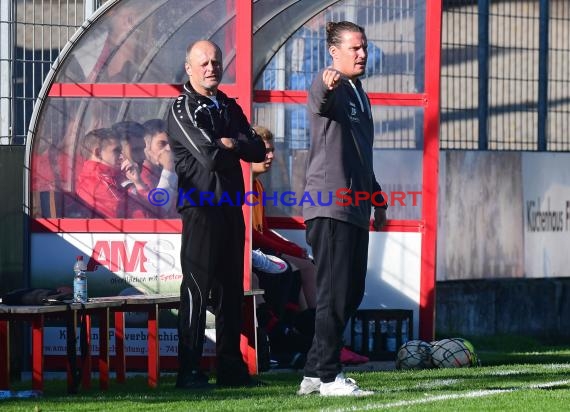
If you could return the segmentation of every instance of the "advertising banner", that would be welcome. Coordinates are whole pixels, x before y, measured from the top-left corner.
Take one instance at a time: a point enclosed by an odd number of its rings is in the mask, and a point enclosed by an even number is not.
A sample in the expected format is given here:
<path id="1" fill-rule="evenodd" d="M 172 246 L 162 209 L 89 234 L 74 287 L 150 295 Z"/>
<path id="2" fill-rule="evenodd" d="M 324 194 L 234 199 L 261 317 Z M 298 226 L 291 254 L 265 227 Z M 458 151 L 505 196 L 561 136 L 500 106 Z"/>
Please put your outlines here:
<path id="1" fill-rule="evenodd" d="M 74 274 L 73 267 L 77 255 L 83 255 L 88 264 L 88 296 L 94 297 L 135 294 L 178 293 L 182 275 L 179 261 L 180 247 L 180 234 L 136 233 L 33 233 L 31 237 L 31 283 L 33 287 L 46 287 L 71 286 Z"/>
<path id="2" fill-rule="evenodd" d="M 32 233 L 31 238 L 31 287 L 56 288 L 60 286 L 72 286 L 74 274 L 73 267 L 77 255 L 83 255 L 88 264 L 88 297 L 142 294 L 178 293 L 182 276 L 179 257 L 180 251 L 180 234 L 112 233 Z M 126 313 L 125 352 L 126 356 L 147 356 L 147 314 L 138 312 Z M 178 334 L 176 324 L 176 310 L 162 310 L 159 319 L 161 328 L 159 334 L 161 356 L 177 356 Z M 65 355 L 66 341 L 66 327 L 49 326 L 45 328 L 44 355 Z M 214 317 L 208 312 L 203 356 L 215 356 L 215 340 Z M 98 354 L 98 328 L 92 328 L 92 352 Z M 110 328 L 110 355 L 114 355 L 114 330 Z"/>
<path id="3" fill-rule="evenodd" d="M 126 328 L 124 337 L 125 341 L 124 349 L 126 356 L 139 356 L 144 357 L 148 356 L 148 334 L 147 329 L 141 328 Z M 66 356 L 66 327 L 46 327 L 44 330 L 44 345 L 43 352 L 45 356 Z M 158 335 L 160 346 L 160 356 L 177 356 L 178 345 L 178 333 L 177 329 L 167 328 L 161 328 Z M 203 356 L 215 357 L 215 329 L 211 328 L 205 330 L 205 335 Z M 97 356 L 99 353 L 99 328 L 92 328 L 91 333 L 91 354 Z M 115 334 L 113 329 L 109 329 L 109 356 L 115 356 Z M 80 350 L 79 339 L 77 337 L 76 347 L 78 352 Z M 79 338 L 79 329 L 76 334 Z"/>
<path id="4" fill-rule="evenodd" d="M 568 155 L 564 153 L 523 153 L 522 158 L 523 183 L 525 271 L 527 277 L 555 277 L 570 276 L 570 255 L 567 250 L 570 242 L 570 168 L 568 168 Z"/>

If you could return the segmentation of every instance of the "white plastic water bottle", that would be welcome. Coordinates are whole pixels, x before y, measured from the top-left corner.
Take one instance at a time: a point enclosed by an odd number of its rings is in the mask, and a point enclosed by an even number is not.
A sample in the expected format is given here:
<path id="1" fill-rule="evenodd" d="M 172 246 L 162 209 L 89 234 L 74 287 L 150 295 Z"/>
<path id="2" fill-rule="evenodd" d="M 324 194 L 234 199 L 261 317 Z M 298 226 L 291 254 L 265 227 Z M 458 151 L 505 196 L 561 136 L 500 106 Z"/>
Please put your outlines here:
<path id="1" fill-rule="evenodd" d="M 353 318 L 354 325 L 353 326 L 353 332 L 354 332 L 353 336 L 352 347 L 354 351 L 360 351 L 363 349 L 362 344 L 362 336 L 363 332 L 362 327 L 362 320 L 359 318 Z"/>
<path id="2" fill-rule="evenodd" d="M 376 324 L 375 320 L 369 320 L 368 329 L 368 353 L 372 354 L 374 352 L 375 348 L 375 336 Z"/>
<path id="3" fill-rule="evenodd" d="M 388 323 L 387 337 L 386 344 L 386 350 L 389 352 L 396 352 L 396 321 L 391 319 Z"/>
<path id="4" fill-rule="evenodd" d="M 407 342 L 408 342 L 409 338 L 408 337 L 408 319 L 404 319 L 402 320 L 401 329 L 401 343 L 403 344 Z"/>
<path id="5" fill-rule="evenodd" d="M 78 255 L 76 261 L 73 268 L 75 273 L 73 284 L 73 301 L 79 303 L 86 303 L 88 300 L 87 285 L 86 266 L 83 260 L 83 255 Z"/>

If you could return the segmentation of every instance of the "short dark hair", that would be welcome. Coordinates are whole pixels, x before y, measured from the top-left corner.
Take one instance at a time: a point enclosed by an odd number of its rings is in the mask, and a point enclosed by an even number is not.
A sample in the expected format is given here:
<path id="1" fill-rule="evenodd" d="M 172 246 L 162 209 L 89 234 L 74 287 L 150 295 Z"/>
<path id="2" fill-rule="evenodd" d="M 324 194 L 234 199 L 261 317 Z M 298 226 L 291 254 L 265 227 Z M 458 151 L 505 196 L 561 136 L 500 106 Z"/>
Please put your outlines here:
<path id="1" fill-rule="evenodd" d="M 128 142 L 132 139 L 143 139 L 145 134 L 145 128 L 140 123 L 133 121 L 124 121 L 116 123 L 111 127 L 113 131 L 120 140 L 122 142 Z"/>
<path id="2" fill-rule="evenodd" d="M 167 134 L 166 124 L 164 120 L 156 118 L 158 119 L 151 119 L 142 124 L 145 130 L 145 134 L 144 138 L 147 145 L 150 145 L 152 138 L 158 134 L 163 133 Z"/>
<path id="3" fill-rule="evenodd" d="M 147 134 L 154 135 L 160 133 L 166 133 L 166 124 L 164 120 L 160 119 L 156 118 L 158 119 L 151 119 L 146 121 L 143 125 L 145 129 L 145 133 Z"/>
<path id="4" fill-rule="evenodd" d="M 338 46 L 342 41 L 341 36 L 340 38 L 341 33 L 346 31 L 353 32 L 357 32 L 361 33 L 365 36 L 365 31 L 363 27 L 351 22 L 347 21 L 341 21 L 339 22 L 328 22 L 326 25 L 327 43 L 327 47 Z"/>

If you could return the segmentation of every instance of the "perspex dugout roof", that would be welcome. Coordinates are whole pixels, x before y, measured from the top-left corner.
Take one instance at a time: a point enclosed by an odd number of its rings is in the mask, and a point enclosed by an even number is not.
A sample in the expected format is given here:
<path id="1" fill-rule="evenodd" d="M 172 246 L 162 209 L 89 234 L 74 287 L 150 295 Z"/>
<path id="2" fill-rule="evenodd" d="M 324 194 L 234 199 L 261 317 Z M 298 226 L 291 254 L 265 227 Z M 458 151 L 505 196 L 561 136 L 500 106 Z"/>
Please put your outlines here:
<path id="1" fill-rule="evenodd" d="M 64 48 L 46 78 L 31 120 L 27 154 L 28 168 L 32 173 L 28 181 L 33 192 L 55 191 L 59 193 L 72 192 L 74 188 L 73 175 L 81 161 L 81 137 L 90 130 L 109 126 L 121 120 L 163 118 L 170 99 L 158 98 L 176 94 L 172 86 L 184 83 L 186 76 L 183 65 L 185 49 L 192 40 L 211 39 L 222 48 L 225 68 L 223 85 L 236 85 L 236 54 L 238 33 L 236 12 L 239 2 L 228 0 L 110 0 L 86 21 Z M 258 0 L 253 2 L 253 64 L 252 79 L 258 77 L 264 67 L 279 48 L 295 30 L 317 13 L 337 1 L 298 1 Z M 31 216 L 53 216 L 53 212 L 39 211 L 50 207 L 49 200 L 39 198 L 25 202 L 34 209 Z M 60 216 L 73 217 L 73 206 L 66 207 L 65 199 L 54 199 Z M 148 98 L 140 100 L 132 99 L 128 96 Z M 149 84 L 158 85 L 149 90 Z"/>

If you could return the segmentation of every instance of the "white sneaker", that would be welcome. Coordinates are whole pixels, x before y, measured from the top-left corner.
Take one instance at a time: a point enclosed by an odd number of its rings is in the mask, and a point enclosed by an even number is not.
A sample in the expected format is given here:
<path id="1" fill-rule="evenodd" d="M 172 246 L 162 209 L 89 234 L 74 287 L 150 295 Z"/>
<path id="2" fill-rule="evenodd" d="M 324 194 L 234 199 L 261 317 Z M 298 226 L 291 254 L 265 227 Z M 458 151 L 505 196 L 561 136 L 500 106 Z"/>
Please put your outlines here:
<path id="1" fill-rule="evenodd" d="M 340 373 L 336 376 L 335 381 L 327 383 L 322 383 L 320 386 L 320 396 L 365 396 L 372 395 L 374 392 L 373 391 L 363 390 L 359 388 L 354 380 L 350 378 L 346 378 L 343 373 Z"/>
<path id="2" fill-rule="evenodd" d="M 321 386 L 321 382 L 320 378 L 316 377 L 308 377 L 304 376 L 299 389 L 297 392 L 297 395 L 307 395 L 313 393 L 319 392 Z"/>
<path id="3" fill-rule="evenodd" d="M 279 258 L 275 256 L 265 254 L 259 250 L 252 250 L 252 264 L 254 268 L 269 274 L 281 274 L 287 270 L 287 266 L 286 262 Z"/>

